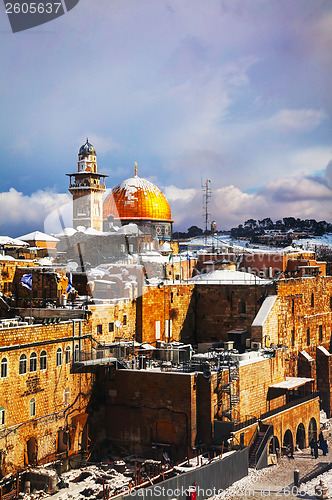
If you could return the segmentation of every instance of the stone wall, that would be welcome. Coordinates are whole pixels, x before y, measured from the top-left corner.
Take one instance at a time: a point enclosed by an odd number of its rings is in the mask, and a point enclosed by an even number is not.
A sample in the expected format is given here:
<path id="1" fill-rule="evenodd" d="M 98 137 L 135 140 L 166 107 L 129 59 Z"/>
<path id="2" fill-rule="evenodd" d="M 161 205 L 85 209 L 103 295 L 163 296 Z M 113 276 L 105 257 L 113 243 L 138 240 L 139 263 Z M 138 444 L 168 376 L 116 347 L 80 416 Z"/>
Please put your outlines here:
<path id="1" fill-rule="evenodd" d="M 285 355 L 281 350 L 277 350 L 274 358 L 267 358 L 241 365 L 239 368 L 239 389 L 240 397 L 239 412 L 241 421 L 246 420 L 254 416 L 258 418 L 264 413 L 273 409 L 281 406 L 286 403 L 283 396 L 277 398 L 269 399 L 269 386 L 285 380 Z"/>
<path id="2" fill-rule="evenodd" d="M 87 373 L 73 373 L 71 362 L 75 346 L 81 345 L 82 350 L 91 350 L 91 338 L 86 333 L 86 326 L 83 321 L 80 339 L 78 321 L 74 330 L 73 322 L 62 322 L 56 325 L 47 325 L 24 326 L 17 328 L 7 328 L 1 331 L 0 346 L 1 369 L 0 386 L 0 405 L 4 411 L 4 423 L 0 428 L 0 445 L 3 474 L 13 471 L 37 460 L 43 462 L 55 459 L 61 451 L 67 450 L 69 455 L 78 453 L 82 448 L 87 416 L 86 409 L 90 398 L 94 376 Z M 59 436 L 64 434 L 68 437 L 66 447 Z"/>

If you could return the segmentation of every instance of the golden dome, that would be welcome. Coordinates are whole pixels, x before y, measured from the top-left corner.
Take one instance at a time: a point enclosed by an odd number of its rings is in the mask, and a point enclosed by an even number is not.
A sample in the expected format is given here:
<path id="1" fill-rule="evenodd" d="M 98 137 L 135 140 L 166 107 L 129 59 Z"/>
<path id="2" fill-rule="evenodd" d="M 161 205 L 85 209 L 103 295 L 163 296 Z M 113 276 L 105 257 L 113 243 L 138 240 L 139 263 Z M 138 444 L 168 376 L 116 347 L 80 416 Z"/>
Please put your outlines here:
<path id="1" fill-rule="evenodd" d="M 173 222 L 171 219 L 171 212 L 169 204 L 166 198 L 159 188 L 149 181 L 138 176 L 135 169 L 135 176 L 123 181 L 122 183 L 115 187 L 112 191 L 106 198 L 103 205 L 103 217 L 105 221 L 109 215 L 113 215 L 115 219 L 126 220 L 139 220 L 162 221 Z"/>

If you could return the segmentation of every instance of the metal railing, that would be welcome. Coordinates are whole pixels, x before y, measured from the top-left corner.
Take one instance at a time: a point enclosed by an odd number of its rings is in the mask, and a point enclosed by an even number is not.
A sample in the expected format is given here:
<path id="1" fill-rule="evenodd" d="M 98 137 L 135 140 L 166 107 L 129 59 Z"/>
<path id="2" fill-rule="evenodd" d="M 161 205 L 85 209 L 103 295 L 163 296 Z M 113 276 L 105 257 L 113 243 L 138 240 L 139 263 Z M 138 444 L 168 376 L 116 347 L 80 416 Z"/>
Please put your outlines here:
<path id="1" fill-rule="evenodd" d="M 300 397 L 293 400 L 282 406 L 269 411 L 264 413 L 260 415 L 260 419 L 263 420 L 269 417 L 291 408 L 300 404 L 314 399 L 318 397 L 320 393 L 316 392 L 314 392 L 304 396 Z"/>
<path id="2" fill-rule="evenodd" d="M 273 425 L 269 425 L 261 442 L 255 454 L 255 463 L 257 468 L 259 468 L 259 463 L 262 457 L 263 452 L 273 434 Z"/>
<path id="3" fill-rule="evenodd" d="M 251 416 L 251 418 L 246 418 L 246 420 L 234 424 L 234 431 L 237 431 L 254 424 L 258 422 L 258 418 L 254 416 Z"/>

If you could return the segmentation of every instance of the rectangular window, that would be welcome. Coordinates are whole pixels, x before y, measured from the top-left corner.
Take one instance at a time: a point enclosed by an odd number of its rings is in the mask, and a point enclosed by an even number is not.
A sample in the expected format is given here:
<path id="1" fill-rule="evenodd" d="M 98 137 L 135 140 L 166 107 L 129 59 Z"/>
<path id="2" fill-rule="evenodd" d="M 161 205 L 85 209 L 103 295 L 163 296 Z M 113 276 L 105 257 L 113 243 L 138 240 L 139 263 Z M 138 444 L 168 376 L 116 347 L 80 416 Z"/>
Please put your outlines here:
<path id="1" fill-rule="evenodd" d="M 5 411 L 4 407 L 0 407 L 0 425 L 4 425 L 5 423 Z"/>
<path id="2" fill-rule="evenodd" d="M 307 328 L 307 346 L 310 346 L 310 328 Z"/>
<path id="3" fill-rule="evenodd" d="M 160 339 L 160 321 L 155 321 L 155 339 L 158 340 Z"/>
<path id="4" fill-rule="evenodd" d="M 123 317 L 123 326 L 127 325 L 127 315 L 124 314 Z"/>
<path id="5" fill-rule="evenodd" d="M 34 417 L 36 414 L 36 407 L 35 400 L 34 398 L 30 400 L 29 405 L 29 415 L 30 417 Z"/>
<path id="6" fill-rule="evenodd" d="M 319 342 L 322 342 L 323 338 L 323 334 L 322 325 L 319 325 Z"/>
<path id="7" fill-rule="evenodd" d="M 169 320 L 166 319 L 165 322 L 165 337 L 166 339 L 169 338 Z"/>
<path id="8" fill-rule="evenodd" d="M 292 329 L 291 334 L 292 346 L 296 345 L 295 344 L 295 329 Z"/>
<path id="9" fill-rule="evenodd" d="M 102 334 L 102 324 L 98 324 L 100 325 L 97 325 L 97 334 Z"/>
<path id="10" fill-rule="evenodd" d="M 64 392 L 64 405 L 67 406 L 69 405 L 70 401 L 70 392 L 69 388 L 66 388 Z"/>
<path id="11" fill-rule="evenodd" d="M 114 330 L 114 322 L 110 322 L 109 325 L 109 332 L 113 332 Z"/>

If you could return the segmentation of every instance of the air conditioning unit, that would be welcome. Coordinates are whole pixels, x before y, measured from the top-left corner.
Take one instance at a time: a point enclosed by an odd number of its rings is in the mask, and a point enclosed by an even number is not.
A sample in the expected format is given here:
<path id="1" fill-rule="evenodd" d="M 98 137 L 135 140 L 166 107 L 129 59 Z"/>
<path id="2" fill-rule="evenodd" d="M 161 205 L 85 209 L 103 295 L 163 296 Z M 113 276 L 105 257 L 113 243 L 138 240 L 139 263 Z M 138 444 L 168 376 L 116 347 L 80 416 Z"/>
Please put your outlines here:
<path id="1" fill-rule="evenodd" d="M 251 342 L 251 348 L 255 350 L 257 350 L 261 349 L 261 343 L 259 342 Z"/>

